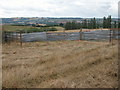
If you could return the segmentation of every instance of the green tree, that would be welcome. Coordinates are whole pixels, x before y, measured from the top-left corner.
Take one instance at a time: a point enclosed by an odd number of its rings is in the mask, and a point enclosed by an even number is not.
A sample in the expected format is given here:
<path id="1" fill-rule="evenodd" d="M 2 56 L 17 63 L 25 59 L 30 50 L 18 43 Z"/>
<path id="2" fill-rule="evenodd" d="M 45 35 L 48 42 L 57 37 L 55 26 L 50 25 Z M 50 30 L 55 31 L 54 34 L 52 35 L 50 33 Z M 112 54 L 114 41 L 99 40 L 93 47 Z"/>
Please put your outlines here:
<path id="1" fill-rule="evenodd" d="M 93 20 L 92 24 L 93 22 L 93 29 L 96 29 L 96 20 L 94 16 Z"/>
<path id="2" fill-rule="evenodd" d="M 65 29 L 68 30 L 71 28 L 70 23 L 71 22 L 67 22 L 65 25 Z"/>
<path id="3" fill-rule="evenodd" d="M 87 20 L 86 19 L 82 22 L 82 26 L 83 28 L 87 28 Z"/>
<path id="4" fill-rule="evenodd" d="M 107 19 L 107 28 L 111 28 L 111 23 L 112 19 L 111 21 L 111 15 L 109 15 Z"/>
<path id="5" fill-rule="evenodd" d="M 75 21 L 74 20 L 71 24 L 72 29 L 77 29 L 77 26 Z"/>
<path id="6" fill-rule="evenodd" d="M 107 26 L 107 22 L 106 19 L 107 21 L 106 17 L 103 17 L 103 28 L 106 28 Z"/>
<path id="7" fill-rule="evenodd" d="M 117 28 L 117 23 L 118 22 L 114 21 L 114 28 Z"/>
<path id="8" fill-rule="evenodd" d="M 77 23 L 77 29 L 78 29 L 82 28 L 82 24 L 81 23 Z"/>
<path id="9" fill-rule="evenodd" d="M 100 28 L 100 27 L 99 23 L 96 23 L 96 28 Z"/>
<path id="10" fill-rule="evenodd" d="M 88 20 L 88 29 L 91 29 L 91 22 L 92 21 Z"/>
<path id="11" fill-rule="evenodd" d="M 59 26 L 63 27 L 65 25 L 62 23 L 60 23 Z"/>
<path id="12" fill-rule="evenodd" d="M 68 30 L 77 29 L 81 27 L 79 24 L 74 21 L 72 22 L 67 22 L 65 25 L 65 29 Z"/>
<path id="13" fill-rule="evenodd" d="M 118 22 L 118 28 L 120 28 L 120 22 Z"/>
<path id="14" fill-rule="evenodd" d="M 93 24 L 94 20 L 95 19 L 91 19 L 90 24 L 90 28 L 93 29 L 94 27 L 94 22 Z"/>

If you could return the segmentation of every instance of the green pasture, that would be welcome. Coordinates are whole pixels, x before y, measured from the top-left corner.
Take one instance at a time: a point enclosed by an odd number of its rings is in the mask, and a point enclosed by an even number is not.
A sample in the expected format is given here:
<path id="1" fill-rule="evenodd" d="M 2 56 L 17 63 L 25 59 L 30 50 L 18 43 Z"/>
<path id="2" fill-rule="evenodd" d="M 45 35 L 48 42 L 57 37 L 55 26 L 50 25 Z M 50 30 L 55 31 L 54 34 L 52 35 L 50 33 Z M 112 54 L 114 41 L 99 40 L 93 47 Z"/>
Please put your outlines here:
<path id="1" fill-rule="evenodd" d="M 33 32 L 37 32 L 50 31 L 57 31 L 57 28 L 53 27 L 40 27 L 26 26 L 19 26 L 7 25 L 3 25 L 2 28 L 3 31 L 10 31 L 14 32 L 19 31 L 30 33 Z"/>

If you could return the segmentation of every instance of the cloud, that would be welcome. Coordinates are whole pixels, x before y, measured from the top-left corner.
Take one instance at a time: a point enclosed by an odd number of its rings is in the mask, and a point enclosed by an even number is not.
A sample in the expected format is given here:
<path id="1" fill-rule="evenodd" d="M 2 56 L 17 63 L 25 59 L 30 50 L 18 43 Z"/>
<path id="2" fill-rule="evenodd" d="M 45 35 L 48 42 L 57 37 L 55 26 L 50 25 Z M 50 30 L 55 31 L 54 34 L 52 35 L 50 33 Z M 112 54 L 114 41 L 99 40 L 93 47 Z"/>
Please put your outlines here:
<path id="1" fill-rule="evenodd" d="M 71 17 L 75 16 L 76 17 L 101 17 L 109 15 L 112 15 L 112 17 L 117 17 L 118 9 L 118 0 L 100 0 L 68 0 L 2 0 L 4 1 L 0 2 L 0 17 L 53 17 L 51 16 L 58 17 L 66 17 L 71 16 Z"/>

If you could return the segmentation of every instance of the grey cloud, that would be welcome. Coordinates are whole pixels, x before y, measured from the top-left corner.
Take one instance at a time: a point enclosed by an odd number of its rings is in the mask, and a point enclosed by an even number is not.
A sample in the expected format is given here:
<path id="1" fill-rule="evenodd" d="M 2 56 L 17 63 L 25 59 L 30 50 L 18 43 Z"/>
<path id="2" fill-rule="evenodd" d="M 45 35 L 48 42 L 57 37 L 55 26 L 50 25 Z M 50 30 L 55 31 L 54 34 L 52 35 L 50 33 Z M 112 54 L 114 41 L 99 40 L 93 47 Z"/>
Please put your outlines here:
<path id="1" fill-rule="evenodd" d="M 108 0 L 104 1 L 105 0 L 101 0 L 101 2 L 98 0 L 99 2 L 94 1 L 96 0 L 89 0 L 89 2 L 88 2 L 84 0 L 40 0 L 36 0 L 37 4 L 38 5 L 32 5 L 32 1 L 36 1 L 34 0 L 30 0 L 30 2 L 28 1 L 26 2 L 31 3 L 31 4 L 24 4 L 16 5 L 12 4 L 8 6 L 6 6 L 2 4 L 0 4 L 0 9 L 2 9 L 5 15 L 8 16 L 9 13 L 10 16 L 19 15 L 17 16 L 21 15 L 25 16 L 26 15 L 31 16 L 31 17 L 36 15 L 37 16 L 72 16 L 89 17 L 101 17 L 105 16 L 109 14 L 113 14 L 111 15 L 116 16 L 117 14 L 115 12 L 111 11 L 111 7 L 112 3 Z M 42 5 L 41 7 L 41 1 L 42 1 L 42 4 L 46 3 L 44 4 L 47 6 Z M 12 2 L 15 0 L 11 0 Z M 118 0 L 114 0 L 116 1 Z M 32 14 L 33 13 L 35 14 Z"/>

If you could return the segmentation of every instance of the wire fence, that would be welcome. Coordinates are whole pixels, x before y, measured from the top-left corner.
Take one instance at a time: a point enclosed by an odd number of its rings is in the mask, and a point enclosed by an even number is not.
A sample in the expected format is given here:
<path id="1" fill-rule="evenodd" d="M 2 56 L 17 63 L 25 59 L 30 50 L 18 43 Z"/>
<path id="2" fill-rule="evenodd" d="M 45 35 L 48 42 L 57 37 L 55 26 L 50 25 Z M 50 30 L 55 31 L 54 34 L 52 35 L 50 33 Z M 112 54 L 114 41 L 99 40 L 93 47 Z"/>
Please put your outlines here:
<path id="1" fill-rule="evenodd" d="M 82 40 L 97 41 L 108 41 L 110 42 L 115 39 L 119 39 L 120 34 L 119 29 L 111 29 L 109 30 L 103 30 L 89 31 L 79 30 L 75 32 L 64 31 L 62 32 L 39 32 L 27 33 L 23 33 L 19 31 L 17 32 L 11 32 L 3 31 L 2 37 L 3 43 L 9 43 L 14 41 L 19 42 L 20 42 L 21 46 L 22 44 L 22 42 L 26 42 L 41 41 L 57 41 L 61 40 L 59 41 L 66 40 Z"/>

